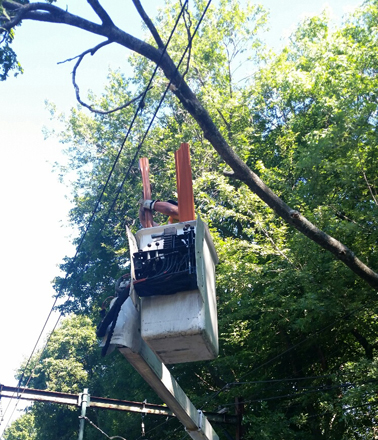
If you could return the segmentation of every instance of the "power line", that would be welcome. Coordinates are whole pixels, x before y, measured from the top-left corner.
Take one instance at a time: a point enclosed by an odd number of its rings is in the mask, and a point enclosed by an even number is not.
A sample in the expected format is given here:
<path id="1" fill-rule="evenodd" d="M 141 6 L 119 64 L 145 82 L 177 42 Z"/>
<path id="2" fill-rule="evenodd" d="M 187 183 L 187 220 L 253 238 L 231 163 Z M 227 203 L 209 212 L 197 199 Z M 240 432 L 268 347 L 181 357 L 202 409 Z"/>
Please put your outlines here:
<path id="1" fill-rule="evenodd" d="M 256 381 L 239 382 L 231 382 L 227 384 L 229 387 L 234 386 L 253 384 L 264 383 L 287 382 L 293 382 L 305 380 L 311 380 L 321 378 L 326 378 L 334 376 L 331 374 L 327 375 L 312 376 L 302 377 L 287 378 L 279 379 L 272 379 Z"/>
<path id="2" fill-rule="evenodd" d="M 266 401 L 273 400 L 277 400 L 291 398 L 298 398 L 308 394 L 326 392 L 335 389 L 356 387 L 367 384 L 377 382 L 377 380 L 370 380 L 372 381 L 362 382 L 357 384 L 351 383 L 345 383 L 336 385 L 332 385 L 320 387 L 309 387 L 307 390 L 296 393 L 292 393 L 283 395 L 263 397 L 245 400 L 243 400 L 243 403 L 249 403 Z M 221 404 L 225 407 L 235 405 L 235 403 L 228 404 Z M 372 392 L 376 395 L 376 390 Z"/>
<path id="3" fill-rule="evenodd" d="M 283 356 L 297 348 L 309 340 L 326 330 L 333 326 L 338 321 L 347 319 L 352 315 L 365 308 L 369 305 L 365 304 L 356 309 L 334 320 L 330 323 L 313 333 L 309 335 L 297 343 L 293 345 L 284 351 L 271 358 L 264 362 L 260 364 L 251 370 L 243 374 L 239 379 L 242 379 L 249 375 L 254 373 L 265 366 L 270 364 Z M 214 393 L 201 407 L 201 409 L 206 405 L 212 400 L 224 391 L 229 388 L 229 382 L 219 390 Z"/>
<path id="4" fill-rule="evenodd" d="M 101 433 L 107 438 L 111 440 L 114 439 L 116 439 L 127 440 L 123 438 L 125 437 L 117 436 L 111 436 L 111 437 L 107 434 L 100 428 L 91 421 L 88 417 L 84 416 L 79 416 L 79 418 L 83 419 L 90 423 L 90 425 L 91 425 Z"/>

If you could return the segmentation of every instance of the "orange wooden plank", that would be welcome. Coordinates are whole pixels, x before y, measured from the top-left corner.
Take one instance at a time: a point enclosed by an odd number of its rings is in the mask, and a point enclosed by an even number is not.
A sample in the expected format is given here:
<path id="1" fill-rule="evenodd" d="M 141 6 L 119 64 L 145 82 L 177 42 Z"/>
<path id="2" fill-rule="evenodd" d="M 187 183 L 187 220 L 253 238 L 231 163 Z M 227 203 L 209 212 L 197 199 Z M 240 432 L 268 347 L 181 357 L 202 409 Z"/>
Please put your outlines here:
<path id="1" fill-rule="evenodd" d="M 143 196 L 144 200 L 151 200 L 151 188 L 149 178 L 149 162 L 148 158 L 140 158 L 139 161 L 139 167 L 142 175 L 143 189 Z M 145 213 L 146 227 L 152 227 L 153 225 L 153 220 L 152 213 L 149 209 L 144 209 Z"/>
<path id="2" fill-rule="evenodd" d="M 176 174 L 178 198 L 179 216 L 179 221 L 182 222 L 193 220 L 195 220 L 194 203 L 194 199 L 192 183 L 192 176 L 189 145 L 188 143 L 182 143 L 179 149 L 175 153 Z"/>

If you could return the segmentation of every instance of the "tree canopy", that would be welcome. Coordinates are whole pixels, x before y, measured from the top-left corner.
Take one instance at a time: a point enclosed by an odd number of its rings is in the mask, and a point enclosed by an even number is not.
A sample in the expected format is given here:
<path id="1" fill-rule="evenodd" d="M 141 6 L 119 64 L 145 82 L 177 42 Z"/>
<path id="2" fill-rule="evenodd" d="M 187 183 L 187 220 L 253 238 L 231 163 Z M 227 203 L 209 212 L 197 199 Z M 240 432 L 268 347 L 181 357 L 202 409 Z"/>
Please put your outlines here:
<path id="1" fill-rule="evenodd" d="M 217 291 L 221 353 L 215 361 L 173 366 L 173 374 L 196 405 L 210 411 L 226 409 L 233 413 L 235 397 L 243 397 L 245 409 L 243 420 L 246 439 L 372 439 L 376 437 L 376 404 L 377 332 L 374 282 L 343 263 L 352 250 L 371 268 L 377 268 L 377 89 L 377 28 L 378 2 L 369 0 L 338 28 L 333 28 L 326 14 L 304 21 L 292 35 L 290 43 L 277 56 L 265 51 L 258 37 L 266 16 L 259 6 L 242 7 L 236 1 L 221 1 L 219 9 L 209 8 L 179 80 L 173 70 L 205 5 L 199 0 L 186 21 L 179 24 L 153 87 L 144 100 L 144 109 L 125 145 L 76 260 L 67 259 L 63 267 L 68 277 L 55 280 L 58 294 L 69 296 L 62 311 L 80 315 L 66 320 L 40 360 L 34 362 L 33 387 L 75 391 L 87 385 L 92 393 L 143 401 L 149 391 L 134 377 L 121 357 L 98 358 L 93 327 L 101 302 L 113 292 L 115 281 L 128 263 L 129 256 L 123 228 L 125 221 L 135 231 L 141 184 L 136 164 L 129 168 L 168 79 L 173 79 L 173 93 L 167 95 L 150 134 L 140 147 L 140 155 L 149 156 L 154 194 L 160 199 L 171 198 L 175 170 L 173 154 L 181 141 L 189 141 L 191 148 L 196 210 L 209 224 L 221 262 L 217 269 Z M 115 114 L 89 114 L 85 108 L 73 109 L 65 119 L 66 127 L 60 136 L 70 158 L 69 169 L 59 169 L 62 175 L 74 171 L 72 223 L 79 228 L 78 245 L 125 136 L 129 123 L 139 105 L 136 101 Z M 173 2 L 155 18 L 160 33 L 146 20 L 154 39 L 130 59 L 135 74 L 129 79 L 119 72 L 110 72 L 108 87 L 102 97 L 91 96 L 94 107 L 107 111 L 121 98 L 127 101 L 140 94 L 147 85 L 163 41 L 167 39 L 180 8 Z M 77 414 L 33 405 L 34 425 L 41 439 L 73 437 Z M 107 432 L 129 432 L 138 437 L 140 419 L 101 414 L 98 420 Z M 70 17 L 43 3 L 25 15 L 22 8 L 9 19 L 38 19 L 35 11 L 45 10 L 44 21 Z M 251 192 L 253 176 L 263 180 L 277 196 L 279 207 L 271 206 L 261 191 Z M 96 28 L 99 33 L 113 27 L 97 1 L 89 1 L 103 23 Z M 177 426 L 166 424 L 165 436 L 182 438 Z M 253 63 L 239 77 L 239 63 L 251 57 Z M 73 430 L 58 434 L 60 416 Z M 320 235 L 327 247 L 307 238 L 313 232 Z M 215 427 L 223 439 L 234 428 Z M 147 438 L 162 437 L 157 428 Z M 335 244 L 340 254 L 327 252 Z M 343 244 L 336 244 L 331 237 L 338 237 Z M 281 213 L 289 206 L 288 218 Z M 262 192 L 272 196 L 266 186 Z M 137 43 L 130 37 L 129 46 Z M 3 1 L 5 7 L 15 3 Z M 232 177 L 225 171 L 233 169 Z"/>

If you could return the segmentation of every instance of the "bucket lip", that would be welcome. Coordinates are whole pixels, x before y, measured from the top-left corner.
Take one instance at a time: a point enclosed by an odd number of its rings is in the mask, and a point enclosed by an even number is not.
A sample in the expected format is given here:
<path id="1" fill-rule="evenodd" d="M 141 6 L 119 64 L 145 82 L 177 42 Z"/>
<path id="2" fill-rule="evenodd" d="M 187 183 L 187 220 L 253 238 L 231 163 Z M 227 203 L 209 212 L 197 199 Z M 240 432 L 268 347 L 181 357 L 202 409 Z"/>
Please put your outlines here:
<path id="1" fill-rule="evenodd" d="M 135 237 L 137 240 L 138 245 L 143 236 L 149 236 L 153 234 L 158 232 L 163 233 L 164 229 L 170 227 L 168 228 L 174 227 L 179 230 L 185 226 L 185 225 L 196 226 L 197 222 L 197 220 L 192 220 L 190 221 L 182 222 L 171 224 L 167 224 L 156 226 L 149 228 L 143 228 L 138 230 L 135 234 Z"/>

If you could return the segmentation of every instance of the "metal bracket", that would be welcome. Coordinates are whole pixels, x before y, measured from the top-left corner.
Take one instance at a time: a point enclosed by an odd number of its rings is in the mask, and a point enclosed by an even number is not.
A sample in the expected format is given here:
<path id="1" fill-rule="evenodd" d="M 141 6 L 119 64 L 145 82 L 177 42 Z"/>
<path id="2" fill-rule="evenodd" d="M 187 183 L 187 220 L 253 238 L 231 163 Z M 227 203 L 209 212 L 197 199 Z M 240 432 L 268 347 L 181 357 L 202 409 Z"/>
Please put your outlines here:
<path id="1" fill-rule="evenodd" d="M 78 399 L 77 406 L 81 406 L 84 401 L 86 402 L 86 406 L 89 407 L 90 405 L 90 394 L 86 393 L 79 393 L 78 395 Z"/>

